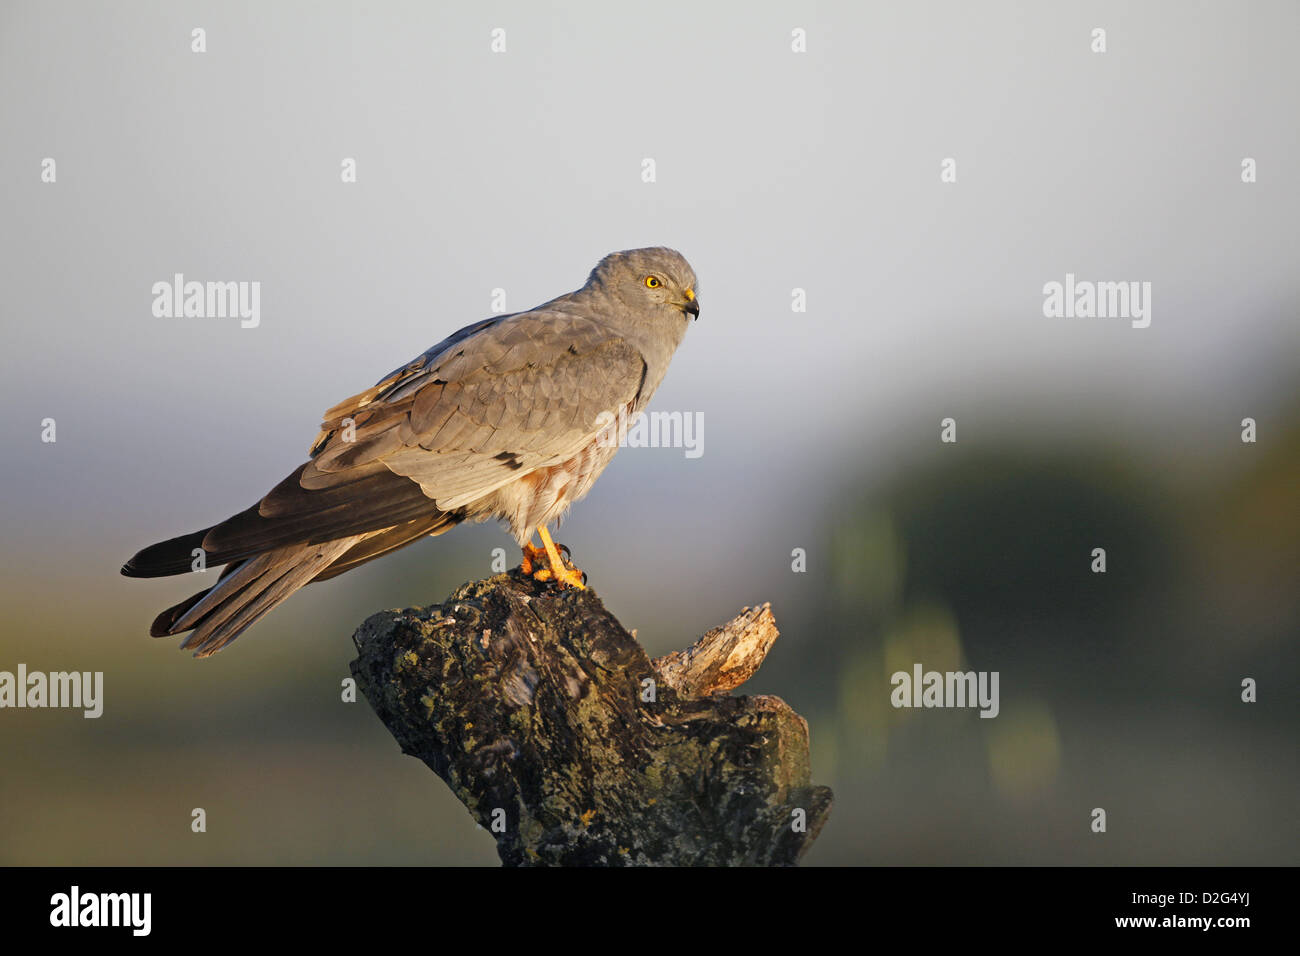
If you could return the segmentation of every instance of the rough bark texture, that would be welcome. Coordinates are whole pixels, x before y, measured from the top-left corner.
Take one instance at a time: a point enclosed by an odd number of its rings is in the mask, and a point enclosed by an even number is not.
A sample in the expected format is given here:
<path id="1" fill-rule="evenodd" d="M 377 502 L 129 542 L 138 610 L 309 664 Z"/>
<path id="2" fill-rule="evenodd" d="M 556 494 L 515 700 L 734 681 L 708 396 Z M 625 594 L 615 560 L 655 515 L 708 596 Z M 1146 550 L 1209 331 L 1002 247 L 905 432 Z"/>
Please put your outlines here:
<path id="1" fill-rule="evenodd" d="M 439 606 L 382 612 L 369 618 L 353 636 L 360 655 L 351 667 L 360 687 L 404 752 L 418 757 L 443 778 L 479 823 L 496 837 L 501 858 L 506 865 L 793 865 L 816 837 L 830 812 L 831 791 L 810 783 L 808 724 L 777 696 L 725 696 L 756 670 L 778 634 L 769 608 L 746 609 L 735 621 L 709 632 L 690 648 L 652 661 L 591 591 L 553 591 L 515 572 L 462 586 Z"/>

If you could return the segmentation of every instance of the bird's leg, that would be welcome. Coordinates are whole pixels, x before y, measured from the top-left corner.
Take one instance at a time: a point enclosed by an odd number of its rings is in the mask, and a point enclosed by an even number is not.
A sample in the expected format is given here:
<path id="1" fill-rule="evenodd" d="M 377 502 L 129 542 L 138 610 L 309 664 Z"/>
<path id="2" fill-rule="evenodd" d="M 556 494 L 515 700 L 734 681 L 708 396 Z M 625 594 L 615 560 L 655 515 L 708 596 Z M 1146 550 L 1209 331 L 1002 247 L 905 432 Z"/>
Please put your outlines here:
<path id="1" fill-rule="evenodd" d="M 535 579 L 543 581 L 553 579 L 562 587 L 572 587 L 585 590 L 585 573 L 564 563 L 556 546 L 544 525 L 537 528 L 550 565 L 549 570 L 539 570 L 533 574 Z"/>
<path id="2" fill-rule="evenodd" d="M 565 545 L 553 542 L 545 528 L 539 525 L 544 547 L 535 547 L 530 540 L 521 547 L 522 555 L 520 571 L 540 582 L 555 581 L 562 587 L 571 587 L 584 588 L 586 575 L 566 561 L 570 552 Z"/>
<path id="3" fill-rule="evenodd" d="M 521 547 L 523 556 L 520 568 L 522 573 L 527 576 L 532 576 L 539 568 L 540 559 L 546 555 L 545 549 L 533 547 L 531 539 Z"/>

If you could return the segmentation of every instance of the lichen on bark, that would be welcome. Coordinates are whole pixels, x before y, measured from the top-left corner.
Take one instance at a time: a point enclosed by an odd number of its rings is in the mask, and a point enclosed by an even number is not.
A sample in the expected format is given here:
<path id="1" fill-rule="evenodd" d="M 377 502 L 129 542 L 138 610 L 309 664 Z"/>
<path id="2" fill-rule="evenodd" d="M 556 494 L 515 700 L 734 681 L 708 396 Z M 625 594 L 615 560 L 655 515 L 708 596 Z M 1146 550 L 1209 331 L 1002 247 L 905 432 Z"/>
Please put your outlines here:
<path id="1" fill-rule="evenodd" d="M 652 661 L 591 590 L 552 590 L 514 571 L 460 587 L 442 605 L 377 613 L 353 635 L 360 656 L 351 665 L 359 686 L 404 752 L 419 757 L 450 786 L 478 823 L 494 836 L 505 865 L 792 865 L 808 849 L 830 813 L 831 790 L 811 784 L 807 723 L 782 700 L 769 696 L 728 696 L 727 692 L 755 672 L 777 635 L 769 608 L 746 609 L 735 621 L 711 631 L 686 650 Z"/>

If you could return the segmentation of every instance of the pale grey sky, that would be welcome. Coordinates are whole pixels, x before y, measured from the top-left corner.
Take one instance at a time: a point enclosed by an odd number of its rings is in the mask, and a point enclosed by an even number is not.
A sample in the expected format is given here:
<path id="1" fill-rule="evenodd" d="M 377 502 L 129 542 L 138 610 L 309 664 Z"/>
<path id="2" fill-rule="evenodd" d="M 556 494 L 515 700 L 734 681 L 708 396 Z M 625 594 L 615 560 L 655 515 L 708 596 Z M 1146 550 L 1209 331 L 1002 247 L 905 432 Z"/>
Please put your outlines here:
<path id="1" fill-rule="evenodd" d="M 851 467 L 884 470 L 907 446 L 930 441 L 947 414 L 975 432 L 996 420 L 1077 422 L 1126 440 L 1212 449 L 1243 413 L 1265 416 L 1293 390 L 1298 347 L 1296 4 L 655 4 L 654 11 L 606 4 L 8 4 L 0 12 L 0 188 L 3 192 L 5 477 L 10 502 L 0 532 L 77 543 L 78 573 L 110 572 L 140 544 L 215 521 L 248 505 L 302 459 L 322 411 L 461 326 L 486 315 L 494 287 L 518 310 L 576 287 L 604 252 L 651 243 L 679 247 L 699 273 L 702 315 L 679 351 L 654 407 L 705 414 L 706 454 L 693 462 L 676 451 L 625 451 L 573 520 L 578 539 L 596 538 L 612 514 L 661 547 L 655 528 L 705 555 L 774 527 L 798 528 Z M 155 319 L 150 287 L 180 271 L 192 279 L 261 282 L 262 324 L 248 331 L 232 319 Z M 1152 325 L 1135 330 L 1123 319 L 1045 319 L 1042 286 L 1066 276 L 1152 283 Z M 57 450 L 35 441 L 44 417 L 58 420 Z M 1258 161 L 1258 183 L 1239 181 L 1243 156 Z M 357 159 L 358 183 L 339 181 L 344 157 Z M 1090 52 L 1092 28 L 1107 30 L 1107 53 Z M 808 312 L 791 312 L 792 288 L 807 289 Z M 207 53 L 190 52 L 192 28 L 206 29 Z M 940 183 L 940 162 L 956 159 L 957 183 Z M 43 158 L 57 161 L 57 184 L 40 182 Z M 791 52 L 792 29 L 807 30 L 807 53 Z M 656 160 L 657 182 L 641 182 L 643 158 Z M 495 27 L 506 30 L 506 53 L 490 52 Z"/>

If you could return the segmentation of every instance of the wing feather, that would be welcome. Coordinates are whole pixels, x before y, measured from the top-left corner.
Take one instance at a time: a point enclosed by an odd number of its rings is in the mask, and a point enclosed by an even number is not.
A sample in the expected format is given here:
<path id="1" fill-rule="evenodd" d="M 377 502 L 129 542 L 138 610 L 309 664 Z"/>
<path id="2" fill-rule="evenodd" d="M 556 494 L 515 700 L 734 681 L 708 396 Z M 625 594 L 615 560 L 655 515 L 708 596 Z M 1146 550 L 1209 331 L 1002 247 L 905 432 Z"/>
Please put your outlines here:
<path id="1" fill-rule="evenodd" d="M 598 414 L 622 408 L 637 398 L 647 365 L 639 351 L 598 322 L 552 305 L 525 313 L 489 319 L 463 329 L 366 390 L 327 410 L 309 460 L 276 486 L 258 504 L 217 525 L 143 550 L 124 567 L 124 573 L 145 576 L 189 571 L 192 547 L 202 546 L 209 564 L 238 562 L 288 545 L 321 544 L 341 538 L 378 533 L 403 525 L 438 524 L 439 516 L 465 507 L 537 469 L 557 464 L 575 455 L 599 434 Z"/>

